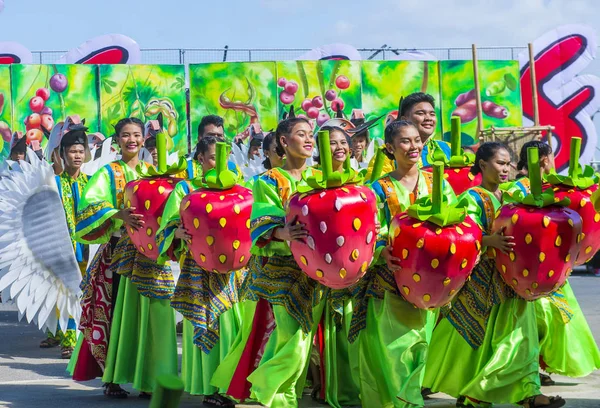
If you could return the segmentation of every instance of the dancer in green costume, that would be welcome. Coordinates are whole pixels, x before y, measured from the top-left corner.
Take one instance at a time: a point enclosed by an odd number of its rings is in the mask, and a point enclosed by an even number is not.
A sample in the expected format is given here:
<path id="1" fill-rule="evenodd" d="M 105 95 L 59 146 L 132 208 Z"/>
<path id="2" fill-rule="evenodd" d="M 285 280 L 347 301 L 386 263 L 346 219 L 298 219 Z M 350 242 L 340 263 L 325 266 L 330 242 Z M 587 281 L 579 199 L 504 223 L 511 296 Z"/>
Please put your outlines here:
<path id="1" fill-rule="evenodd" d="M 377 237 L 375 261 L 365 276 L 353 289 L 354 316 L 350 330 L 350 342 L 358 342 L 358 352 L 350 354 L 357 359 L 358 372 L 355 376 L 360 385 L 360 394 L 363 406 L 392 407 L 410 407 L 423 406 L 424 402 L 421 393 L 422 378 L 428 351 L 428 345 L 438 312 L 417 309 L 402 298 L 394 279 L 393 273 L 398 267 L 399 259 L 392 256 L 389 245 L 388 228 L 394 216 L 405 211 L 417 199 L 431 194 L 433 186 L 433 176 L 429 173 L 419 170 L 419 164 L 423 147 L 423 142 L 416 127 L 412 123 L 402 120 L 393 122 L 385 128 L 386 155 L 394 159 L 397 165 L 396 169 L 371 184 L 378 202 L 380 230 Z M 444 182 L 443 193 L 451 204 L 457 200 L 449 184 Z"/>
<path id="2" fill-rule="evenodd" d="M 160 374 L 177 374 L 177 349 L 174 311 L 170 308 L 169 301 L 175 287 L 170 268 L 161 266 L 138 252 L 123 228 L 142 228 L 144 223 L 142 216 L 134 215 L 131 208 L 125 208 L 123 194 L 126 183 L 139 178 L 136 168 L 140 163 L 138 153 L 143 144 L 143 123 L 134 117 L 120 120 L 115 127 L 118 143 L 122 152 L 122 159 L 112 163 L 99 170 L 90 180 L 79 203 L 77 218 L 77 239 L 81 242 L 104 244 L 98 252 L 83 282 L 82 319 L 83 343 L 77 348 L 79 357 L 74 369 L 74 379 L 80 368 L 89 375 L 94 370 L 86 370 L 85 366 L 90 365 L 90 355 L 103 372 L 103 380 L 106 384 L 105 394 L 110 397 L 123 398 L 128 394 L 115 384 L 133 383 L 133 387 L 141 392 L 140 397 L 149 397 Z"/>
<path id="3" fill-rule="evenodd" d="M 157 242 L 160 252 L 159 263 L 167 261 L 169 250 L 173 250 L 175 257 L 180 260 L 181 271 L 171 303 L 172 307 L 184 316 L 182 358 L 182 375 L 185 387 L 185 391 L 193 395 L 205 395 L 204 404 L 208 406 L 234 406 L 233 402 L 219 394 L 227 390 L 210 385 L 210 381 L 222 358 L 227 355 L 236 336 L 241 322 L 241 317 L 235 306 L 238 301 L 238 293 L 245 275 L 245 270 L 221 274 L 211 272 L 200 267 L 192 257 L 187 246 L 190 237 L 183 228 L 180 217 L 180 205 L 184 197 L 191 192 L 207 186 L 202 178 L 179 182 L 167 200 L 157 235 Z M 216 166 L 216 147 L 218 140 L 214 137 L 208 136 L 199 141 L 198 156 L 203 175 Z M 240 173 L 234 173 L 240 178 Z"/>
<path id="4" fill-rule="evenodd" d="M 495 215 L 501 204 L 502 192 L 498 186 L 509 178 L 510 156 L 508 150 L 501 143 L 489 142 L 479 146 L 472 171 L 474 175 L 482 173 L 483 177 L 482 185 L 468 190 L 459 198 L 466 208 L 469 215 L 485 232 L 482 242 L 484 254 L 469 279 L 453 301 L 451 309 L 439 323 L 434 332 L 430 347 L 424 384 L 435 392 L 442 392 L 460 398 L 456 406 L 488 406 L 493 403 L 518 403 L 527 408 L 540 407 L 561 407 L 566 402 L 559 397 L 548 398 L 540 393 L 537 331 L 534 304 L 517 297 L 513 290 L 504 283 L 492 260 L 486 256 L 487 249 L 509 252 L 514 245 L 512 238 L 492 229 Z"/>
<path id="5" fill-rule="evenodd" d="M 540 346 L 540 363 L 545 371 L 575 378 L 587 376 L 594 371 L 600 369 L 600 352 L 587 322 L 568 280 L 562 288 L 549 297 L 541 298 L 535 301 L 535 305 Z M 540 141 L 532 141 L 524 144 L 520 153 L 520 159 L 517 167 L 524 174 L 528 174 L 527 161 L 527 148 L 536 147 L 539 153 L 542 175 L 547 175 L 554 167 L 553 155 L 549 145 Z M 530 192 L 528 177 L 522 177 L 514 182 L 508 192 L 514 191 L 517 187 L 526 194 Z M 554 381 L 548 375 L 540 374 L 541 385 L 553 385 Z"/>

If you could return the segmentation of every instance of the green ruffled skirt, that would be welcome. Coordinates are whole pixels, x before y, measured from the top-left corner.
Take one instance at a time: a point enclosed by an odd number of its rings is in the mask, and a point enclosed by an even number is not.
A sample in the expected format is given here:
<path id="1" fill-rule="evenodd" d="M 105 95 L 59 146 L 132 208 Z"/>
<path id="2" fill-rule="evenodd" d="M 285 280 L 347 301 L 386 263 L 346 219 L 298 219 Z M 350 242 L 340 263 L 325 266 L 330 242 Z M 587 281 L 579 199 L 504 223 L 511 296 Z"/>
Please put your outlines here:
<path id="1" fill-rule="evenodd" d="M 528 397 L 540 394 L 538 336 L 535 317 L 535 304 L 521 299 L 513 298 L 492 307 L 485 333 L 483 343 L 477 350 L 471 347 L 447 319 L 443 318 L 434 331 L 430 346 L 424 382 L 424 386 L 430 388 L 435 392 L 442 392 L 457 398 L 462 395 L 479 401 L 494 403 L 515 403 Z"/>
<path id="2" fill-rule="evenodd" d="M 219 318 L 219 341 L 211 350 L 209 354 L 204 353 L 201 348 L 195 345 L 193 341 L 194 333 L 193 325 L 185 318 L 183 322 L 182 351 L 182 376 L 186 392 L 192 395 L 211 395 L 217 392 L 222 393 L 226 393 L 226 387 L 217 388 L 216 386 L 211 385 L 211 380 L 215 371 L 223 359 L 229 352 L 236 338 L 241 323 L 238 305 L 234 303 L 233 308 L 223 313 Z"/>
<path id="3" fill-rule="evenodd" d="M 175 327 L 175 312 L 170 306 L 170 299 L 154 299 L 140 295 L 136 286 L 129 277 L 121 276 L 111 331 L 103 382 L 121 384 L 132 383 L 133 387 L 142 392 L 154 392 L 157 377 L 164 374 L 177 375 L 178 368 L 177 343 Z"/>
<path id="4" fill-rule="evenodd" d="M 540 343 L 540 355 L 545 371 L 571 377 L 584 377 L 596 370 L 600 369 L 600 353 L 589 326 L 568 281 L 561 289 L 573 314 L 569 322 L 565 324 L 559 310 L 546 298 L 542 298 L 536 301 L 535 305 Z"/>
<path id="5" fill-rule="evenodd" d="M 360 333 L 358 339 L 358 352 L 349 355 L 356 355 L 361 398 L 364 406 L 383 407 L 404 407 L 423 406 L 424 402 L 421 393 L 423 374 L 428 353 L 428 340 L 431 336 L 431 331 L 437 315 L 435 312 L 418 309 L 398 296 L 386 291 L 383 299 L 369 298 L 367 307 L 366 326 Z"/>

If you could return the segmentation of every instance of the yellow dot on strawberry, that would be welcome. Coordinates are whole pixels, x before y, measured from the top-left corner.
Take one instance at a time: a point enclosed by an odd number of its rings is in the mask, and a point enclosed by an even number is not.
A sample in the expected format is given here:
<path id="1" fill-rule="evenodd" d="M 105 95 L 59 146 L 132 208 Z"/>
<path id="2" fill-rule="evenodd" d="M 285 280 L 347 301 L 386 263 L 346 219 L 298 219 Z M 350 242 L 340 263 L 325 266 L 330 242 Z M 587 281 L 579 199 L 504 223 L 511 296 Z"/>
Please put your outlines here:
<path id="1" fill-rule="evenodd" d="M 516 256 L 514 252 L 509 252 L 509 256 L 510 260 L 514 262 L 516 258 Z"/>
<path id="2" fill-rule="evenodd" d="M 367 199 L 366 193 L 365 195 L 362 191 L 360 194 L 360 196 L 361 198 L 366 201 Z"/>
<path id="3" fill-rule="evenodd" d="M 151 228 L 147 228 L 146 232 L 148 236 L 152 236 L 153 231 L 152 230 Z"/>
<path id="4" fill-rule="evenodd" d="M 359 255 L 359 251 L 358 249 L 354 249 L 351 254 L 351 258 L 354 262 L 355 261 L 358 259 Z"/>
<path id="5" fill-rule="evenodd" d="M 455 254 L 456 252 L 456 247 L 455 243 L 451 243 L 450 248 L 450 252 L 451 254 Z"/>
<path id="6" fill-rule="evenodd" d="M 301 256 L 300 259 L 302 264 L 306 266 L 307 266 L 308 263 L 306 258 L 305 256 Z"/>
<path id="7" fill-rule="evenodd" d="M 362 273 L 366 272 L 366 271 L 368 267 L 368 264 L 365 260 L 361 266 L 360 270 Z"/>
<path id="8" fill-rule="evenodd" d="M 162 222 L 162 218 L 160 215 L 157 219 L 157 223 L 160 225 Z"/>
<path id="9" fill-rule="evenodd" d="M 162 195 L 165 191 L 165 187 L 163 186 L 159 186 L 158 189 L 159 194 L 161 194 Z"/>
<path id="10" fill-rule="evenodd" d="M 410 288 L 406 286 L 402 286 L 404 287 L 402 288 L 405 295 L 409 295 L 410 293 Z"/>
<path id="11" fill-rule="evenodd" d="M 567 262 L 569 262 L 571 258 L 571 255 L 569 254 L 567 254 L 565 260 Z"/>
<path id="12" fill-rule="evenodd" d="M 242 200 L 244 200 L 244 196 L 240 194 L 238 194 L 238 198 Z"/>
<path id="13" fill-rule="evenodd" d="M 227 223 L 226 218 L 223 217 L 219 219 L 219 223 L 222 228 L 224 228 L 226 224 Z"/>
<path id="14" fill-rule="evenodd" d="M 579 203 L 581 208 L 583 208 L 586 204 L 587 202 L 585 198 L 583 198 L 579 201 L 581 202 Z"/>
<path id="15" fill-rule="evenodd" d="M 347 270 L 345 268 L 341 268 L 339 272 L 339 276 L 343 279 L 347 276 Z"/>
<path id="16" fill-rule="evenodd" d="M 414 281 L 416 282 L 420 282 L 421 278 L 419 274 L 415 273 L 414 275 L 413 273 L 413 277 L 412 275 Z"/>
<path id="17" fill-rule="evenodd" d="M 456 292 L 456 290 L 455 289 L 451 289 L 449 293 L 449 296 L 451 296 L 455 294 Z"/>
<path id="18" fill-rule="evenodd" d="M 527 295 L 531 295 L 531 290 L 530 289 L 526 289 L 526 293 Z"/>
<path id="19" fill-rule="evenodd" d="M 552 278 L 555 272 L 553 271 L 555 270 L 550 270 L 548 273 L 548 278 Z"/>
<path id="20" fill-rule="evenodd" d="M 451 282 L 451 279 L 447 277 L 447 278 L 444 279 L 443 284 L 444 286 L 448 286 Z"/>
<path id="21" fill-rule="evenodd" d="M 518 286 L 518 281 L 516 279 L 512 279 L 512 283 L 515 287 Z"/>
<path id="22" fill-rule="evenodd" d="M 190 207 L 191 203 L 192 202 L 188 200 L 185 204 L 184 206 L 184 210 L 186 210 Z"/>
<path id="23" fill-rule="evenodd" d="M 135 233 L 135 230 L 132 228 L 130 228 L 130 233 L 133 234 Z"/>
<path id="24" fill-rule="evenodd" d="M 440 235 L 442 233 L 442 229 L 440 228 L 436 228 L 435 233 L 436 235 Z"/>
<path id="25" fill-rule="evenodd" d="M 507 268 L 503 263 L 501 266 L 502 273 L 506 273 L 507 269 Z"/>
<path id="26" fill-rule="evenodd" d="M 414 228 L 418 228 L 424 223 L 420 222 L 419 223 L 415 223 L 411 226 Z"/>
<path id="27" fill-rule="evenodd" d="M 232 244 L 232 245 L 235 251 L 236 250 L 240 247 L 240 243 L 241 244 L 239 240 L 234 240 Z"/>
<path id="28" fill-rule="evenodd" d="M 324 274 L 322 270 L 318 269 L 317 269 L 315 273 L 318 278 L 323 278 Z"/>
<path id="29" fill-rule="evenodd" d="M 592 246 L 588 246 L 587 248 L 586 246 L 585 253 L 585 254 L 589 254 L 592 250 Z"/>
<path id="30" fill-rule="evenodd" d="M 250 220 L 249 218 L 246 222 L 246 226 L 249 230 L 250 228 L 250 224 L 251 226 Z"/>
<path id="31" fill-rule="evenodd" d="M 200 258 L 202 262 L 205 262 L 206 260 L 206 256 L 204 254 L 200 254 Z"/>
<path id="32" fill-rule="evenodd" d="M 417 241 L 416 246 L 416 247 L 420 249 L 423 248 L 424 244 L 424 238 L 421 238 Z"/>
<path id="33" fill-rule="evenodd" d="M 149 209 L 151 205 L 151 201 L 150 200 L 146 200 L 145 202 L 145 206 L 146 210 L 150 210 Z"/>
<path id="34" fill-rule="evenodd" d="M 424 294 L 423 297 L 423 301 L 428 302 L 431 300 L 431 296 L 428 294 Z"/>
<path id="35" fill-rule="evenodd" d="M 431 266 L 434 270 L 435 269 L 439 266 L 439 260 L 435 258 L 431 261 Z"/>
<path id="36" fill-rule="evenodd" d="M 526 244 L 530 244 L 532 241 L 532 235 L 528 233 L 527 233 L 525 237 L 525 240 Z"/>
<path id="37" fill-rule="evenodd" d="M 342 186 L 341 190 L 346 193 L 347 193 L 351 192 L 347 189 L 349 188 L 343 187 Z"/>
<path id="38" fill-rule="evenodd" d="M 560 235 L 558 235 L 555 240 L 555 246 L 559 247 L 562 243 L 562 239 Z"/>
<path id="39" fill-rule="evenodd" d="M 147 244 L 148 250 L 153 250 L 153 245 L 150 243 Z"/>
<path id="40" fill-rule="evenodd" d="M 475 177 L 470 171 L 467 175 L 467 177 L 468 177 L 470 181 L 472 181 L 476 178 Z"/>
<path id="41" fill-rule="evenodd" d="M 245 257 L 246 256 L 242 255 L 239 260 L 240 263 L 243 263 L 245 259 Z"/>
<path id="42" fill-rule="evenodd" d="M 203 198 L 204 198 L 208 195 L 206 193 L 202 193 L 200 197 Z"/>
<path id="43" fill-rule="evenodd" d="M 227 260 L 227 256 L 223 254 L 219 255 L 219 260 L 221 264 L 224 264 Z"/>
<path id="44" fill-rule="evenodd" d="M 142 245 L 141 247 L 140 245 L 139 250 L 141 253 L 145 253 L 145 249 Z"/>
<path id="45" fill-rule="evenodd" d="M 152 185 L 156 183 L 156 180 L 152 180 L 148 183 L 151 185 Z"/>
<path id="46" fill-rule="evenodd" d="M 529 270 L 528 269 L 524 269 L 522 272 L 522 274 L 524 277 L 528 277 L 529 273 Z"/>
<path id="47" fill-rule="evenodd" d="M 407 259 L 409 255 L 409 251 L 407 249 L 403 249 L 402 252 L 402 259 L 406 260 Z"/>
<path id="48" fill-rule="evenodd" d="M 207 203 L 205 209 L 207 213 L 210 213 L 212 211 L 213 207 L 211 203 Z"/>
<path id="49" fill-rule="evenodd" d="M 600 222 L 600 214 L 598 213 L 597 212 L 594 216 L 594 221 L 596 222 Z"/>
<path id="50" fill-rule="evenodd" d="M 218 198 L 222 201 L 225 199 L 225 196 L 222 195 Z"/>
<path id="51" fill-rule="evenodd" d="M 200 223 L 198 218 L 194 218 L 193 221 L 194 226 L 197 230 L 199 227 Z"/>
<path id="52" fill-rule="evenodd" d="M 574 223 L 572 219 L 568 219 L 568 221 L 567 221 L 570 226 L 573 227 L 574 227 Z"/>
<path id="53" fill-rule="evenodd" d="M 135 185 L 133 189 L 133 193 L 136 193 L 138 190 L 139 189 L 139 185 Z"/>
<path id="54" fill-rule="evenodd" d="M 358 231 L 361 227 L 361 222 L 359 218 L 355 218 L 353 221 L 353 227 L 355 231 Z"/>
<path id="55" fill-rule="evenodd" d="M 544 259 L 545 261 L 546 256 L 544 252 L 540 252 L 539 257 L 539 262 L 544 262 Z"/>
<path id="56" fill-rule="evenodd" d="M 467 259 L 466 258 L 462 260 L 461 263 L 461 268 L 464 268 L 462 269 L 466 268 L 466 267 L 468 263 Z"/>
<path id="57" fill-rule="evenodd" d="M 511 220 L 512 223 L 515 224 L 518 222 L 519 217 L 520 216 L 516 213 L 512 215 Z"/>
<path id="58" fill-rule="evenodd" d="M 477 251 L 480 251 L 481 249 L 481 243 L 478 241 L 475 242 Z"/>
<path id="59" fill-rule="evenodd" d="M 131 207 L 131 202 L 129 199 L 127 202 L 127 207 Z"/>
<path id="60" fill-rule="evenodd" d="M 393 234 L 394 238 L 396 238 L 400 235 L 401 231 L 402 230 L 398 227 L 399 228 L 394 228 Z"/>
<path id="61" fill-rule="evenodd" d="M 533 282 L 532 285 L 531 285 L 533 289 L 537 289 L 538 287 L 539 286 L 537 282 Z"/>
<path id="62" fill-rule="evenodd" d="M 212 246 L 214 242 L 214 237 L 210 235 L 206 236 L 206 241 L 209 246 Z"/>
<path id="63" fill-rule="evenodd" d="M 544 216 L 542 222 L 543 220 L 543 225 L 544 227 L 548 227 L 550 223 L 550 218 L 548 216 Z"/>
<path id="64" fill-rule="evenodd" d="M 239 205 L 235 204 L 234 207 L 234 211 L 236 214 L 240 214 L 241 210 Z"/>
<path id="65" fill-rule="evenodd" d="M 468 228 L 471 228 L 471 224 L 468 223 L 464 221 L 463 220 L 462 225 Z"/>
<path id="66" fill-rule="evenodd" d="M 456 227 L 456 231 L 459 235 L 463 235 L 464 233 L 462 229 L 458 226 Z"/>

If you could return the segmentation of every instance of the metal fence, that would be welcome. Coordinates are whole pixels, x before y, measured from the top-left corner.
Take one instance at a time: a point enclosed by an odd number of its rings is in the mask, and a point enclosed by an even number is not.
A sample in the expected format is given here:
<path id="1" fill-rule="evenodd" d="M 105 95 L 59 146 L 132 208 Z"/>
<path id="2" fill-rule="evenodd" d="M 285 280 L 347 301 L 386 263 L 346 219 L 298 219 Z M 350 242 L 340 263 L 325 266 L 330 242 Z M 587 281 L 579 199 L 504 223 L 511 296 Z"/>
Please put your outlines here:
<path id="1" fill-rule="evenodd" d="M 269 49 L 263 48 L 243 49 L 223 47 L 225 48 L 189 49 L 142 49 L 142 64 L 190 64 L 216 62 L 280 61 L 293 60 L 310 49 Z M 420 51 L 429 53 L 439 60 L 469 60 L 472 56 L 470 47 L 458 48 L 392 48 L 385 47 L 381 48 L 366 48 L 358 50 L 364 60 L 391 60 L 403 52 Z M 517 59 L 519 52 L 526 50 L 526 47 L 479 47 L 478 52 L 478 58 L 482 60 L 512 60 Z M 65 53 L 65 51 L 33 51 L 33 62 L 44 64 L 53 63 Z"/>

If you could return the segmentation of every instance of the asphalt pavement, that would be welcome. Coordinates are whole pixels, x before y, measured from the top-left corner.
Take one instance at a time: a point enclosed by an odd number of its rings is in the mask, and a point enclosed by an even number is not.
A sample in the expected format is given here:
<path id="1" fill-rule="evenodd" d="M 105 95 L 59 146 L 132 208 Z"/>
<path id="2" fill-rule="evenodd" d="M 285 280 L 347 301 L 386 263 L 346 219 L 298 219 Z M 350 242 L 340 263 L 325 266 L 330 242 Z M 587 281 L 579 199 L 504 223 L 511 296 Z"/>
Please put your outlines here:
<path id="1" fill-rule="evenodd" d="M 127 400 L 109 400 L 103 397 L 100 380 L 87 383 L 76 383 L 69 378 L 65 370 L 67 361 L 60 359 L 60 348 L 40 349 L 39 344 L 44 338 L 44 334 L 32 325 L 17 321 L 17 314 L 13 305 L 0 303 L 0 407 L 22 408 L 45 407 L 69 408 L 74 407 L 106 408 L 113 407 L 148 407 L 148 401 L 139 399 L 136 392 L 129 387 L 123 387 L 132 393 Z M 585 378 L 575 379 L 557 376 L 553 376 L 558 385 L 543 388 L 543 392 L 549 395 L 560 395 L 567 399 L 566 407 L 577 408 L 600 408 L 600 370 Z M 570 282 L 597 341 L 600 345 L 600 278 L 587 275 L 571 276 Z M 426 403 L 425 407 L 447 408 L 454 407 L 455 400 L 442 394 L 435 394 Z M 202 406 L 202 398 L 185 395 L 181 404 L 182 408 Z M 323 407 L 311 401 L 310 396 L 305 396 L 299 406 L 303 408 Z M 249 407 L 258 405 L 238 405 L 238 407 Z M 510 405 L 497 406 L 503 408 Z"/>

